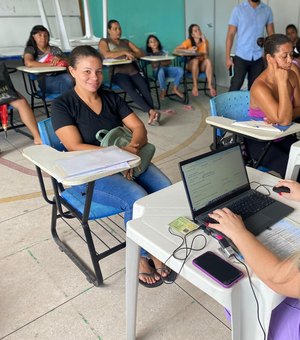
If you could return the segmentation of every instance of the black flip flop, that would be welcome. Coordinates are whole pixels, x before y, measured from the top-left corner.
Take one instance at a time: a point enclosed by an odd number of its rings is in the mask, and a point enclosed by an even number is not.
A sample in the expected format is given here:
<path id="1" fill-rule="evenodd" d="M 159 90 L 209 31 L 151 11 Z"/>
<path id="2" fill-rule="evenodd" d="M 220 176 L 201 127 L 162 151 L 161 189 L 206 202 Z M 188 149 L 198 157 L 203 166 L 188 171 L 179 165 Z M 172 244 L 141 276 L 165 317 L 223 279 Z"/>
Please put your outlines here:
<path id="1" fill-rule="evenodd" d="M 144 286 L 148 288 L 154 288 L 159 286 L 163 284 L 164 282 L 164 281 L 161 277 L 160 279 L 156 281 L 153 283 L 148 283 L 140 279 L 139 278 L 139 283 Z M 149 277 L 153 277 L 153 279 L 155 274 L 159 275 L 158 274 L 154 272 L 152 273 L 139 273 L 139 275 L 144 275 Z"/>
<path id="2" fill-rule="evenodd" d="M 161 279 L 162 279 L 164 283 L 169 284 L 174 283 L 178 275 L 175 271 L 171 270 L 169 274 L 165 277 L 162 277 L 161 275 Z M 157 271 L 157 270 L 161 270 L 163 268 L 156 269 L 154 263 L 152 259 L 149 259 L 148 262 L 150 267 L 151 267 Z"/>

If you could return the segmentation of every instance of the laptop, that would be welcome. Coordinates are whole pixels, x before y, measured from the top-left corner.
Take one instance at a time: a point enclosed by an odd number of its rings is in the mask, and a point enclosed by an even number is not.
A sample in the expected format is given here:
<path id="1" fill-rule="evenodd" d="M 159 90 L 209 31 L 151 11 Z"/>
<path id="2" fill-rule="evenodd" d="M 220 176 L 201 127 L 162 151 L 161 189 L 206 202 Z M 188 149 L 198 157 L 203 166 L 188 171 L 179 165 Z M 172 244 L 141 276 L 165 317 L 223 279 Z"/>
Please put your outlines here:
<path id="1" fill-rule="evenodd" d="M 218 208 L 227 207 L 236 213 L 241 215 L 248 230 L 256 236 L 292 212 L 293 208 L 268 196 L 251 189 L 243 159 L 241 149 L 239 144 L 232 144 L 232 145 L 185 160 L 179 163 L 180 170 L 191 211 L 194 222 L 201 226 L 207 222 L 208 214 Z"/>

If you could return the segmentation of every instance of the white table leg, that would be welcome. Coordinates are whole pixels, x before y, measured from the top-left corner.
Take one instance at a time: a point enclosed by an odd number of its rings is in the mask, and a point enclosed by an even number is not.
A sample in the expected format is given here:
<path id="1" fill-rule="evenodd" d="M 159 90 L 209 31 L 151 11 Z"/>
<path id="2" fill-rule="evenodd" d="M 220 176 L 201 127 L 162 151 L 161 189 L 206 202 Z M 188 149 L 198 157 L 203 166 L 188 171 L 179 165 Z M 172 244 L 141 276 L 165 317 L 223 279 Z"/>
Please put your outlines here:
<path id="1" fill-rule="evenodd" d="M 136 337 L 136 321 L 137 303 L 138 281 L 138 270 L 140 255 L 140 246 L 133 241 L 127 237 L 126 242 L 126 340 L 134 340 Z"/>

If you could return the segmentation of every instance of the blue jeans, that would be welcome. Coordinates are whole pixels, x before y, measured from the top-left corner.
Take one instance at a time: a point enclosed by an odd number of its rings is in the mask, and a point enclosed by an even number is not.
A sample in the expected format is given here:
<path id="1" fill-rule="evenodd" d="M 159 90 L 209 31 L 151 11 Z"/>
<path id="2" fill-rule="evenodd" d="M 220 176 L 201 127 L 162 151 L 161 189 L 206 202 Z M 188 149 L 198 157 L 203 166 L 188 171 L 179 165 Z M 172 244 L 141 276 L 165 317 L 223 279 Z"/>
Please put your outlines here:
<path id="1" fill-rule="evenodd" d="M 122 174 L 117 174 L 100 179 L 95 182 L 93 201 L 118 208 L 124 211 L 124 221 L 126 226 L 127 222 L 132 219 L 133 205 L 135 201 L 151 193 L 155 192 L 171 185 L 170 181 L 157 167 L 152 164 L 150 164 L 147 170 L 138 177 L 132 181 L 127 180 Z M 147 252 L 142 248 L 141 256 L 147 256 Z"/>
<path id="2" fill-rule="evenodd" d="M 71 75 L 67 73 L 61 73 L 54 75 L 46 76 L 45 81 L 45 89 L 42 90 L 49 94 L 62 94 L 67 91 L 73 88 L 74 87 L 74 83 L 73 79 Z M 43 80 L 42 81 L 38 83 L 42 89 L 43 84 Z"/>
<path id="3" fill-rule="evenodd" d="M 159 82 L 161 90 L 162 89 L 163 90 L 167 89 L 166 79 L 167 77 L 172 78 L 174 78 L 174 85 L 177 86 L 179 85 L 181 80 L 183 76 L 183 70 L 181 67 L 177 67 L 169 66 L 167 67 L 160 67 L 158 71 L 156 70 L 154 70 L 154 77 L 156 76 L 157 72 L 158 72 L 157 78 Z"/>

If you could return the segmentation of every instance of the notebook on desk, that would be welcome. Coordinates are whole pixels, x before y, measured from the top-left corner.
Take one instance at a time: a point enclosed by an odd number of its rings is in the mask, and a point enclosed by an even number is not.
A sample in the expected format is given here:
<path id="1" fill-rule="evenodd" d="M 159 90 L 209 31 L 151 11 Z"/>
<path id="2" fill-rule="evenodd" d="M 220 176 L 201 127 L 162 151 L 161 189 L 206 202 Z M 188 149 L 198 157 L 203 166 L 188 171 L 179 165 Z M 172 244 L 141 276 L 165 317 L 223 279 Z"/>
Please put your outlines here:
<path id="1" fill-rule="evenodd" d="M 240 145 L 235 144 L 228 147 L 219 149 L 181 162 L 179 164 L 180 170 L 192 215 L 194 221 L 199 225 L 205 224 L 208 220 L 208 213 L 218 208 L 227 207 L 236 213 L 241 215 L 248 230 L 256 236 L 266 229 L 292 212 L 293 208 L 251 189 L 248 177 L 241 152 Z"/>

